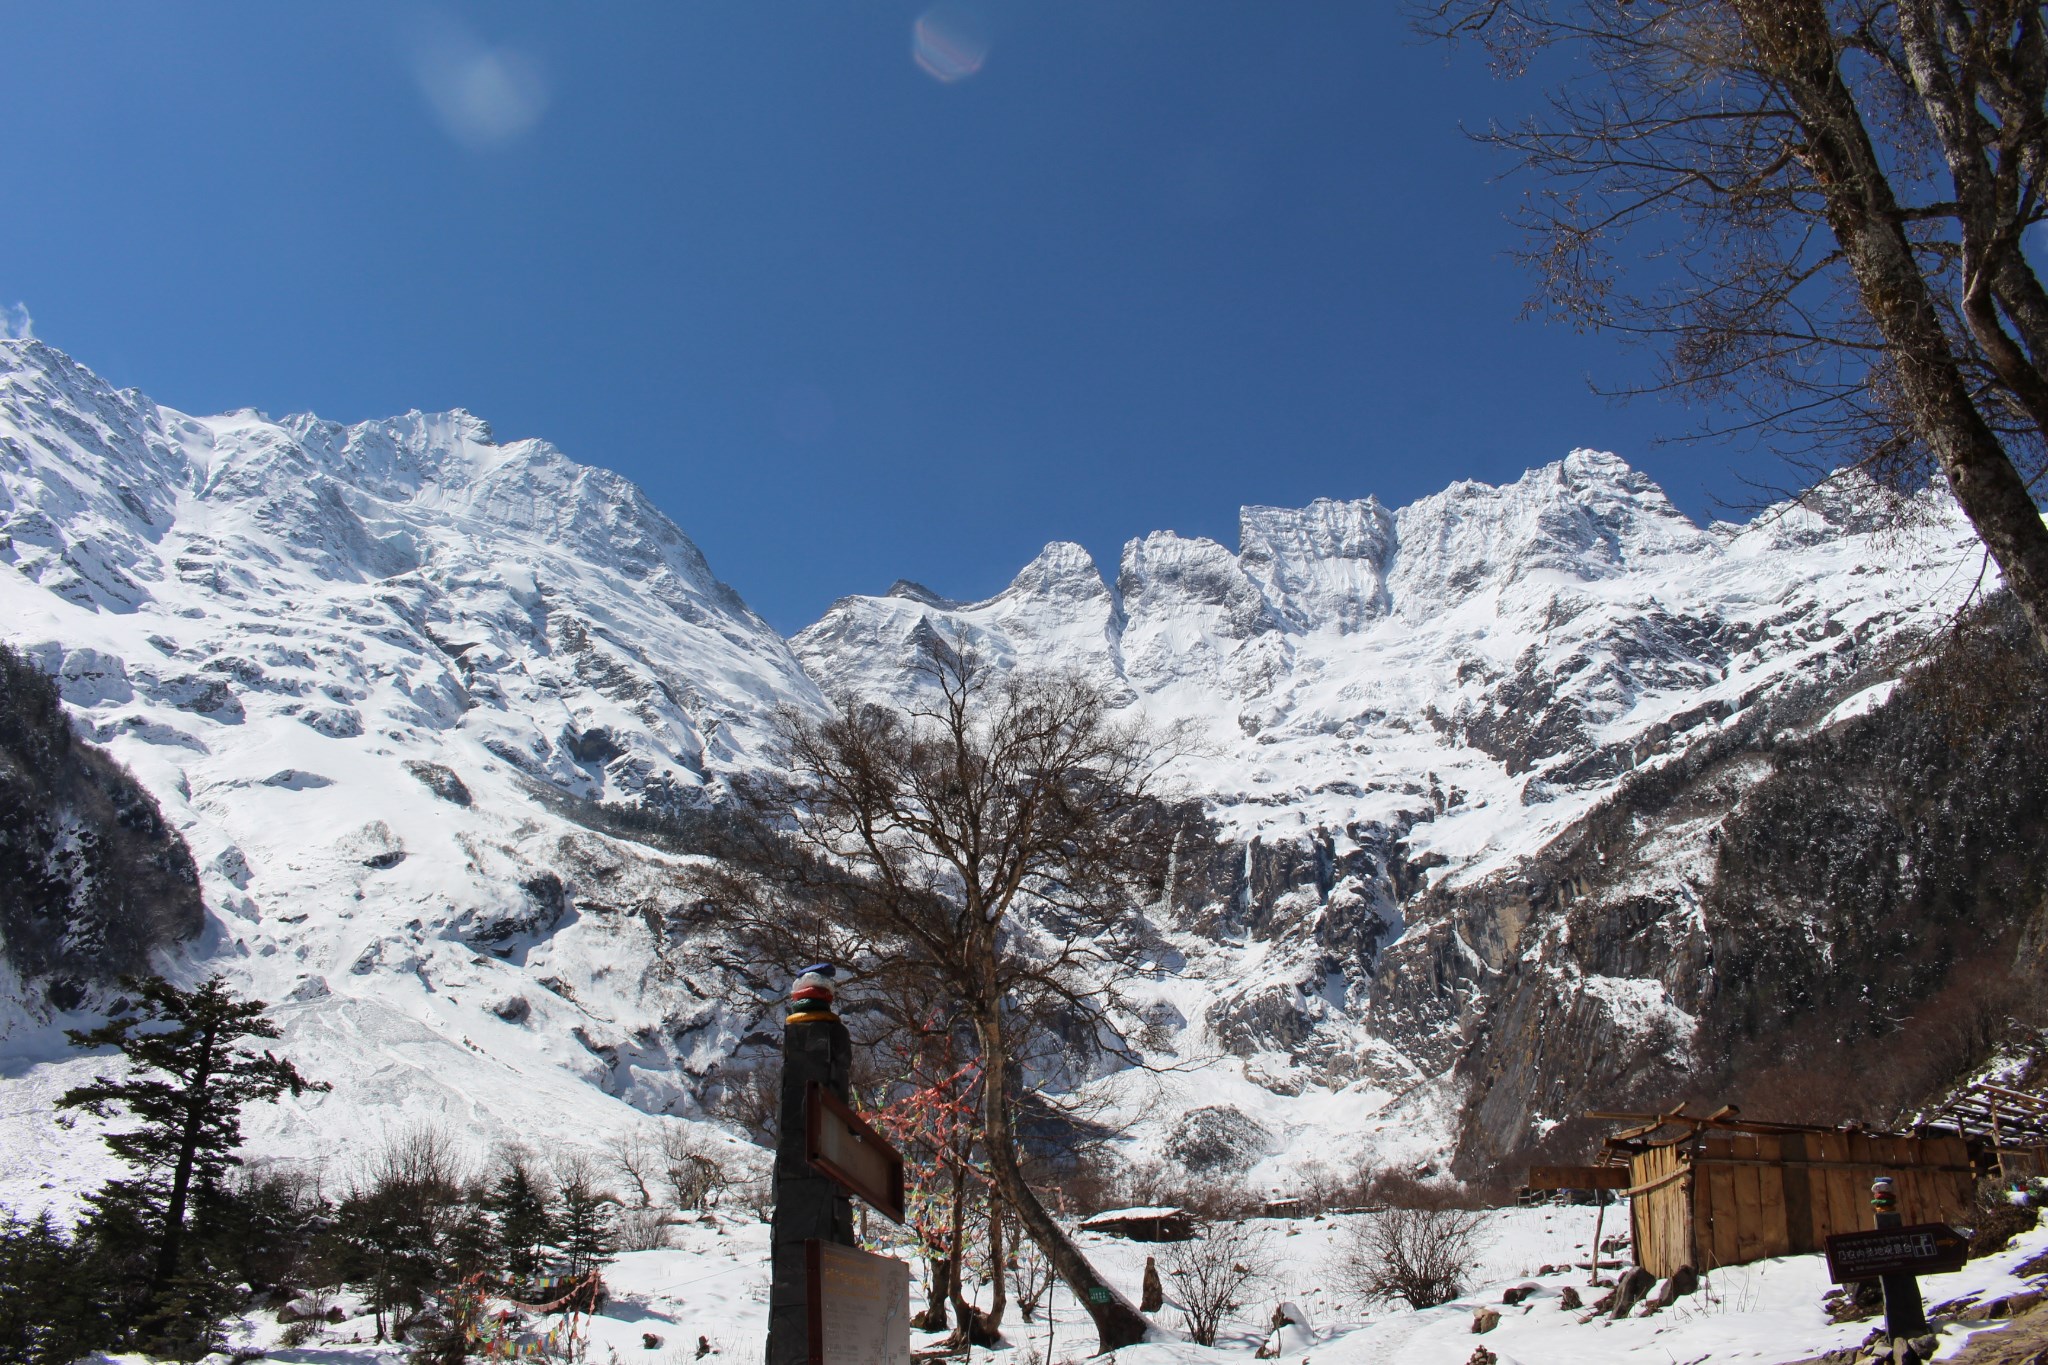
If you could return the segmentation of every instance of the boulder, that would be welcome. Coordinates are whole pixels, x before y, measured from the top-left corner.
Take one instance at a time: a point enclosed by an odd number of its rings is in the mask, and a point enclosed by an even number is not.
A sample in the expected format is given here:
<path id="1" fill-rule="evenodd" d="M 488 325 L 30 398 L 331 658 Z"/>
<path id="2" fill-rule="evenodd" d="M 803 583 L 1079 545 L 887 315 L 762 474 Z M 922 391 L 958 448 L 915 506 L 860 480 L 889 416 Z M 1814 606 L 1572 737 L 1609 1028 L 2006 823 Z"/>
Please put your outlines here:
<path id="1" fill-rule="evenodd" d="M 1656 1278 L 1638 1265 L 1621 1276 L 1612 1295 L 1613 1303 L 1610 1315 L 1617 1320 L 1627 1317 L 1656 1284 Z"/>

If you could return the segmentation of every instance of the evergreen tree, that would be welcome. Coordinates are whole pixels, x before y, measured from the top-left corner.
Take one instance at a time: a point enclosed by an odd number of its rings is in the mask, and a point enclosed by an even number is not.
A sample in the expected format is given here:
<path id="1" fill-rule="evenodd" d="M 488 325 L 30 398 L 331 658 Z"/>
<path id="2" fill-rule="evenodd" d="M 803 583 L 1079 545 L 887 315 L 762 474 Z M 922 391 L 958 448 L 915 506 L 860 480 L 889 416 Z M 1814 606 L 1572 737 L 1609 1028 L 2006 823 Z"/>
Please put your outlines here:
<path id="1" fill-rule="evenodd" d="M 547 1189 L 525 1160 L 511 1159 L 484 1203 L 493 1217 L 496 1244 L 509 1274 L 518 1279 L 530 1279 L 541 1270 L 545 1248 L 554 1238 L 555 1222 Z"/>
<path id="2" fill-rule="evenodd" d="M 612 1219 L 606 1200 L 583 1173 L 576 1171 L 562 1181 L 561 1210 L 556 1222 L 556 1243 L 567 1261 L 570 1275 L 580 1275 L 595 1269 L 609 1256 L 614 1247 Z"/>
<path id="3" fill-rule="evenodd" d="M 84 1240 L 65 1238 L 46 1209 L 32 1222 L 22 1222 L 9 1212 L 0 1223 L 0 1362 L 23 1365 L 65 1365 L 114 1340 L 115 1328 L 106 1308 L 101 1275 Z"/>
<path id="4" fill-rule="evenodd" d="M 69 1090 L 56 1103 L 104 1117 L 125 1116 L 132 1125 L 104 1137 L 108 1146 L 137 1170 L 134 1178 L 112 1181 L 94 1197 L 87 1227 L 101 1260 L 122 1274 L 128 1333 L 135 1344 L 173 1354 L 203 1353 L 228 1302 L 202 1258 L 187 1257 L 191 1218 L 229 1198 L 222 1178 L 238 1161 L 240 1110 L 250 1102 L 329 1088 L 306 1080 L 289 1061 L 237 1045 L 244 1039 L 278 1037 L 278 1029 L 263 1018 L 265 1002 L 235 998 L 217 975 L 190 992 L 156 978 L 122 980 L 134 999 L 97 1030 L 66 1032 L 74 1047 L 118 1049 L 129 1062 L 126 1076 L 96 1075 L 92 1083 Z"/>

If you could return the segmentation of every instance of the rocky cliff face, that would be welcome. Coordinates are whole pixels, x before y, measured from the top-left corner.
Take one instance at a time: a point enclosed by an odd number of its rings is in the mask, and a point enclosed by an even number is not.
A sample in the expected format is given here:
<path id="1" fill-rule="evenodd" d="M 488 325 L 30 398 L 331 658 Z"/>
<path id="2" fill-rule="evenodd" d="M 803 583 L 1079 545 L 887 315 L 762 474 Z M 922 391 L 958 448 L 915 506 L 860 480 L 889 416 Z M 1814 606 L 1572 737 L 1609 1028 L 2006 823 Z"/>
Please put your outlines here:
<path id="1" fill-rule="evenodd" d="M 1376 1016 L 1430 1019 L 1445 1032 L 1445 1062 L 1466 1083 L 1461 1164 L 1473 1176 L 1586 1146 L 1585 1109 L 1708 1098 L 1791 1119 L 1892 1121 L 1971 1064 L 2007 1014 L 2038 999 L 2048 932 L 2048 793 L 2039 776 L 2048 753 L 2048 667 L 2008 604 L 2000 602 L 1903 687 L 1883 681 L 1830 706 L 1828 693 L 1795 694 L 1664 768 L 1633 780 L 1534 857 L 1485 881 L 1430 893 L 1409 906 L 1417 926 L 1391 954 L 1372 992 Z"/>
<path id="2" fill-rule="evenodd" d="M 188 416 L 114 389 L 46 345 L 0 340 L 0 626 L 57 683 L 73 722 L 130 768 L 192 850 L 206 904 L 205 962 L 285 1007 L 288 1043 L 338 1091 L 281 1109 L 260 1141 L 316 1146 L 336 1139 L 356 1107 L 445 1114 L 474 1130 L 576 1140 L 654 1113 L 695 1114 L 761 1041 L 713 999 L 675 843 L 646 835 L 716 804 L 731 777 L 772 761 L 772 711 L 841 695 L 906 700 L 926 643 L 969 644 L 1002 667 L 1079 669 L 1150 718 L 1198 739 L 1173 776 L 1204 817 L 1174 848 L 1171 892 L 1137 913 L 1158 946 L 1131 1025 L 1148 1050 L 1190 1069 L 1094 1081 L 1135 1120 L 1137 1158 L 1174 1160 L 1165 1113 L 1233 1109 L 1264 1134 L 1244 1178 L 1286 1182 L 1307 1159 L 1482 1163 L 1552 1137 L 1584 1098 L 1654 1093 L 1732 1065 L 1744 1024 L 1798 997 L 1800 976 L 1893 932 L 1755 919 L 1793 888 L 1767 879 L 1773 831 L 1850 808 L 1825 796 L 1855 755 L 1797 764 L 1860 731 L 1831 711 L 1897 673 L 1897 645 L 1941 624 L 1972 582 L 1969 536 L 1929 498 L 1915 533 L 1890 535 L 1867 493 L 1701 529 L 1620 459 L 1582 450 L 1500 488 L 1467 482 L 1399 510 L 1368 500 L 1243 510 L 1238 547 L 1161 532 L 1130 542 L 1110 577 L 1077 545 L 1054 543 L 987 602 L 958 603 L 914 583 L 843 601 L 789 643 L 768 630 L 631 484 L 532 440 L 503 444 L 465 412 L 339 426 L 310 417 Z M 1917 817 L 1839 864 L 1873 877 L 1886 849 L 1928 869 L 1926 841 L 1980 836 Z M 1802 906 L 1831 905 L 1844 880 L 1804 889 Z"/>
<path id="3" fill-rule="evenodd" d="M 123 974 L 149 971 L 155 954 L 196 936 L 205 924 L 198 875 L 189 851 L 146 791 L 102 751 L 76 738 L 49 674 L 51 659 L 38 665 L 0 644 L 0 936 L 12 1009 L 33 1016 L 78 1008 L 97 987 L 110 986 Z"/>

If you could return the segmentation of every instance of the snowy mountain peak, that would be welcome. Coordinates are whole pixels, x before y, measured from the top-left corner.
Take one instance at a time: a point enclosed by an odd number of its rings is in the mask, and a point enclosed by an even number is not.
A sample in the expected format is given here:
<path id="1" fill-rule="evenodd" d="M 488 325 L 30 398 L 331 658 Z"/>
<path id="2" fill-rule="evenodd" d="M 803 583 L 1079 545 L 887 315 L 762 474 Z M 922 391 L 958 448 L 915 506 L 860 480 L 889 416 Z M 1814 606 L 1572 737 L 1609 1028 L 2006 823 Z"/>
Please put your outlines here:
<path id="1" fill-rule="evenodd" d="M 1326 628 L 1349 632 L 1390 609 L 1385 577 L 1396 546 L 1395 518 L 1374 497 L 1359 501 L 1317 500 L 1301 510 L 1247 505 L 1240 512 L 1240 562 L 1247 573 L 1264 589 L 1271 611 L 1295 630 Z"/>
<path id="2" fill-rule="evenodd" d="M 1529 471 L 1520 480 L 1497 486 L 1466 480 L 1402 508 L 1395 518 L 1399 550 L 1387 582 L 1397 610 L 1410 617 L 1430 613 L 1482 591 L 1606 577 L 1664 556 L 1709 552 L 1716 541 L 1677 510 L 1654 481 L 1612 454 L 1577 449 L 1563 460 Z"/>
<path id="3" fill-rule="evenodd" d="M 1012 581 L 1001 596 L 1051 599 L 1067 602 L 1086 602 L 1108 597 L 1109 590 L 1093 558 L 1085 548 L 1073 542 L 1056 541 L 1048 544 Z"/>

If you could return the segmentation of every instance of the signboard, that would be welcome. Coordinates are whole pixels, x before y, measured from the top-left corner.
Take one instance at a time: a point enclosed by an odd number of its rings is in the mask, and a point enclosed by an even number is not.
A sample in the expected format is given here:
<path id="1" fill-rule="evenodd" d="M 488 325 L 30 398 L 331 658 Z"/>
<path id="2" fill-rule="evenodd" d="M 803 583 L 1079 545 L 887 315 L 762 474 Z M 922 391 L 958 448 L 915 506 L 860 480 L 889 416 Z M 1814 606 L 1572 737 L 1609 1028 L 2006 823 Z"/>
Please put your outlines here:
<path id="1" fill-rule="evenodd" d="M 1530 1168 L 1528 1187 L 1533 1189 L 1552 1190 L 1623 1190 L 1631 1187 L 1630 1169 L 1625 1166 L 1539 1166 Z"/>
<path id="2" fill-rule="evenodd" d="M 909 1266 L 903 1261 L 828 1242 L 810 1240 L 805 1243 L 809 1317 L 809 1365 L 909 1365 Z"/>
<path id="3" fill-rule="evenodd" d="M 894 1148 L 827 1087 L 812 1082 L 807 1095 L 807 1158 L 810 1163 L 899 1225 L 905 1220 L 903 1161 Z"/>
<path id="4" fill-rule="evenodd" d="M 1962 1269 L 1967 1260 L 1968 1240 L 1944 1223 L 1928 1223 L 1901 1227 L 1839 1234 L 1827 1237 L 1826 1252 L 1831 1278 L 1839 1284 L 1895 1274 L 1919 1275 L 1949 1272 Z"/>

